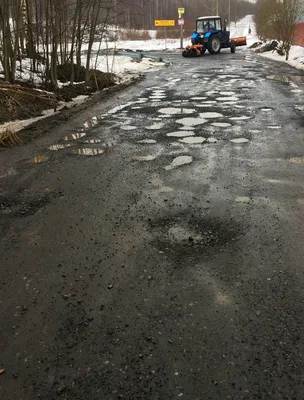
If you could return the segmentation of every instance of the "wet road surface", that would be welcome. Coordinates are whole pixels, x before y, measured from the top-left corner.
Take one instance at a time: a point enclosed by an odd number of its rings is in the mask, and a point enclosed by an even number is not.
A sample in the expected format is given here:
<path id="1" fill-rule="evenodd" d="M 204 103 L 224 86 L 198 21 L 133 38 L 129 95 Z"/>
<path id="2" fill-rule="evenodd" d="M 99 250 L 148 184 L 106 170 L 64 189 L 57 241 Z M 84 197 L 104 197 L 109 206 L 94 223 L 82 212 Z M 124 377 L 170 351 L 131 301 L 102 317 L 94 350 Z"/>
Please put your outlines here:
<path id="1" fill-rule="evenodd" d="M 0 399 L 166 399 L 204 400 L 239 399 L 303 399 L 304 257 L 303 241 L 304 203 L 304 114 L 303 77 L 297 70 L 259 58 L 250 52 L 238 51 L 234 56 L 228 52 L 199 59 L 185 59 L 171 55 L 172 66 L 149 74 L 146 80 L 82 114 L 51 133 L 22 148 L 2 152 L 0 165 L 1 271 L 1 333 L 0 384 Z"/>

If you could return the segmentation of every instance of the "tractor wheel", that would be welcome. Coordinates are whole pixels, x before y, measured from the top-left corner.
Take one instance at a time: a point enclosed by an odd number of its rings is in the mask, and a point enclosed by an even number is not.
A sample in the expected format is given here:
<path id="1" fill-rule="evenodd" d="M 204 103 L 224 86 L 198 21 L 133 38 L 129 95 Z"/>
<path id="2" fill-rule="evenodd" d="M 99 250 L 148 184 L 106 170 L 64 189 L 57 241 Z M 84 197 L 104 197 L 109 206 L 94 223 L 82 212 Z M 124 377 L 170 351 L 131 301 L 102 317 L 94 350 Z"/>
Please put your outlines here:
<path id="1" fill-rule="evenodd" d="M 207 47 L 210 54 L 216 54 L 220 52 L 221 47 L 221 43 L 219 37 L 214 35 L 215 36 L 212 36 L 208 43 Z"/>
<path id="2" fill-rule="evenodd" d="M 205 47 L 204 49 L 201 50 L 201 55 L 204 55 L 206 51 Z"/>
<path id="3" fill-rule="evenodd" d="M 231 53 L 235 53 L 236 51 L 236 47 L 234 39 L 233 41 L 232 39 L 230 47 Z"/>

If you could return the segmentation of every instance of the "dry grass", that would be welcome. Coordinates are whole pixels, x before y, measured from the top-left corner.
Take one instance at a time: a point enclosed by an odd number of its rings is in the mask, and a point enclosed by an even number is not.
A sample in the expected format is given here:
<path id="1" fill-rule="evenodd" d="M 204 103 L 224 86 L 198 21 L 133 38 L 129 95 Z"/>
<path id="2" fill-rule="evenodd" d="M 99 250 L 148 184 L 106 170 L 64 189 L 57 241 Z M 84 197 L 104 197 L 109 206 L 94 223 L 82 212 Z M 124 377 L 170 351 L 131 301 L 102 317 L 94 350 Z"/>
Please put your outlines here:
<path id="1" fill-rule="evenodd" d="M 121 33 L 120 38 L 122 40 L 150 40 L 151 38 L 151 37 L 148 31 L 142 30 L 129 30 Z"/>
<path id="2" fill-rule="evenodd" d="M 3 129 L 5 130 L 0 131 L 0 148 L 3 147 L 15 147 L 20 145 L 24 143 L 23 142 L 18 132 L 15 132 L 9 128 Z"/>

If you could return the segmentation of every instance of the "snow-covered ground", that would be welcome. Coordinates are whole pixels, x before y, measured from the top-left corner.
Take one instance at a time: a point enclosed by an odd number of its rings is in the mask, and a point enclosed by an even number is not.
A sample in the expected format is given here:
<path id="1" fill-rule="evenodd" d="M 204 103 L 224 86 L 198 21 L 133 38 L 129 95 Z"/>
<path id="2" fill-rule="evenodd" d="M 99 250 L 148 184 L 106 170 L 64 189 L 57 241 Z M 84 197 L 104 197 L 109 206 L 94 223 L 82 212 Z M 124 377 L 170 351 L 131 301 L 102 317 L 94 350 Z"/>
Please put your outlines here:
<path id="1" fill-rule="evenodd" d="M 266 58 L 287 63 L 291 66 L 297 69 L 302 70 L 304 71 L 304 47 L 300 46 L 291 46 L 290 54 L 289 55 L 289 59 L 286 61 L 284 56 L 279 55 L 276 51 L 271 51 L 263 53 L 260 53 L 260 55 Z M 259 41 L 257 37 L 255 42 Z"/>

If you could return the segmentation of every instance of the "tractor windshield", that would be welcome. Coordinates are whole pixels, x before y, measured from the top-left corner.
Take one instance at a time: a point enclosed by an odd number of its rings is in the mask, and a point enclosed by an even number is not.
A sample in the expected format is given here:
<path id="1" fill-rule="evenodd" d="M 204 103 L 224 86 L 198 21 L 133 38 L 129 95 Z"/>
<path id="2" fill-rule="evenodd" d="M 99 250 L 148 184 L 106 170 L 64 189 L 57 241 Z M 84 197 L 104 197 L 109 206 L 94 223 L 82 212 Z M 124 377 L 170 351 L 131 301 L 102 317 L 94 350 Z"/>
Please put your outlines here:
<path id="1" fill-rule="evenodd" d="M 204 33 L 211 32 L 217 30 L 221 30 L 221 23 L 219 19 L 209 19 L 207 20 L 197 20 L 197 27 L 196 31 L 199 33 Z"/>

